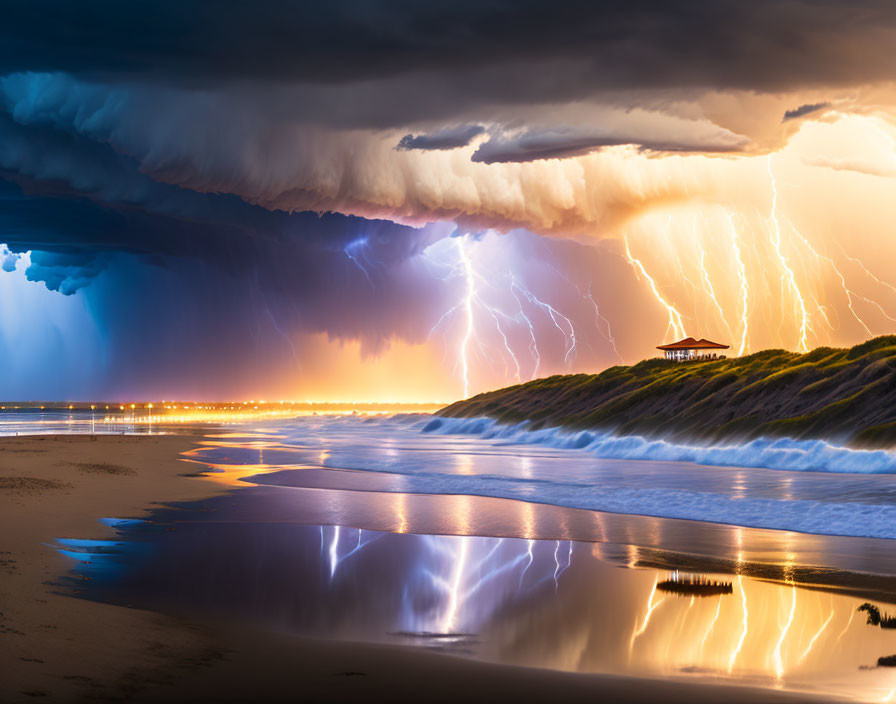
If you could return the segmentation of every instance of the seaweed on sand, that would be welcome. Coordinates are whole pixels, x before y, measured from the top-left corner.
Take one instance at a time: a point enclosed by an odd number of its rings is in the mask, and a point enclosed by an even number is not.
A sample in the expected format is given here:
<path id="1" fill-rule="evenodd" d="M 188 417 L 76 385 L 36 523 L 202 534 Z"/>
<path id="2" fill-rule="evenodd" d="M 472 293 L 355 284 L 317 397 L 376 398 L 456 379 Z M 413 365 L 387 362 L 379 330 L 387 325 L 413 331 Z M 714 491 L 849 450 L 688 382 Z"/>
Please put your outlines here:
<path id="1" fill-rule="evenodd" d="M 657 589 L 664 592 L 685 596 L 710 596 L 730 594 L 734 591 L 732 582 L 713 580 L 701 575 L 690 575 L 680 576 L 676 574 L 672 577 L 657 584 Z"/>
<path id="2" fill-rule="evenodd" d="M 878 607 L 867 602 L 858 607 L 857 611 L 864 611 L 868 613 L 867 624 L 885 629 L 892 629 L 896 628 L 896 617 L 886 613 L 882 613 Z"/>

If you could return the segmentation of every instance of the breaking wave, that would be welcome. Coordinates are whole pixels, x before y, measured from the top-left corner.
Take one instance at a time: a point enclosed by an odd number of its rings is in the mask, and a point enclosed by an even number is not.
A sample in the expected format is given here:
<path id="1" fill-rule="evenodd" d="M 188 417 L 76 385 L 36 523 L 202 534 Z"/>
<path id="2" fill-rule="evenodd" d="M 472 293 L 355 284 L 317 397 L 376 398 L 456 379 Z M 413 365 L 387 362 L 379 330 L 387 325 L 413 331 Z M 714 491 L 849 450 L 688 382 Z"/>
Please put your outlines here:
<path id="1" fill-rule="evenodd" d="M 745 443 L 726 445 L 691 445 L 633 436 L 618 436 L 608 432 L 590 431 L 569 431 L 558 428 L 532 430 L 528 422 L 512 425 L 502 424 L 490 418 L 434 418 L 422 426 L 421 432 L 446 435 L 460 434 L 513 443 L 542 445 L 550 448 L 582 450 L 600 458 L 613 459 L 689 462 L 704 465 L 776 469 L 780 470 L 858 474 L 883 474 L 896 473 L 896 453 L 879 450 L 862 450 L 838 446 L 822 440 L 799 440 L 784 438 L 760 438 Z"/>

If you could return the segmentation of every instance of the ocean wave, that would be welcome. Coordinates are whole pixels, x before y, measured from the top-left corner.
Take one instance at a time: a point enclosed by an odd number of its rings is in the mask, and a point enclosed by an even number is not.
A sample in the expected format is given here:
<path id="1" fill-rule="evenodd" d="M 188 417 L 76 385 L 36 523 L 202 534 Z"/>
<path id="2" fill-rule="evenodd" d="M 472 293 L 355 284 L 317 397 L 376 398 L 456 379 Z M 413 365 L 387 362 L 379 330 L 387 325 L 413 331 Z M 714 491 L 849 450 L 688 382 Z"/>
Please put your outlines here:
<path id="1" fill-rule="evenodd" d="M 590 431 L 570 431 L 558 428 L 532 430 L 530 423 L 502 424 L 490 418 L 434 418 L 421 424 L 420 430 L 425 433 L 447 435 L 470 435 L 513 443 L 541 445 L 552 448 L 581 450 L 600 458 L 616 459 L 689 462 L 704 465 L 775 469 L 781 470 L 857 474 L 896 474 L 896 454 L 881 450 L 862 450 L 835 445 L 823 440 L 800 440 L 785 438 L 760 438 L 739 444 L 691 445 L 635 436 L 619 436 L 608 432 Z"/>

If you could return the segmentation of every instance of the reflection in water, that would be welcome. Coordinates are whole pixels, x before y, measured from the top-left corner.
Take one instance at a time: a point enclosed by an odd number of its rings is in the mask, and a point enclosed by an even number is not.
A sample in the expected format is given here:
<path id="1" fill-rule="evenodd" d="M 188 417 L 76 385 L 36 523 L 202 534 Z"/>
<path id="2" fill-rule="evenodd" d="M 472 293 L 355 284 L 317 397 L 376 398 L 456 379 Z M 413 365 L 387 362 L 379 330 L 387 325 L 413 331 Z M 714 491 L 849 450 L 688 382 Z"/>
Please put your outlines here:
<path id="1" fill-rule="evenodd" d="M 733 590 L 732 583 L 728 581 L 711 579 L 702 575 L 681 575 L 676 573 L 668 579 L 658 584 L 657 588 L 665 592 L 693 597 L 691 598 L 731 594 Z"/>
<path id="2" fill-rule="evenodd" d="M 197 617 L 246 622 L 261 628 L 343 639 L 407 643 L 498 662 L 573 671 L 698 678 L 837 694 L 868 701 L 882 701 L 894 695 L 896 631 L 866 625 L 856 614 L 861 605 L 882 624 L 889 618 L 875 603 L 896 596 L 896 559 L 891 540 L 814 535 L 639 515 L 625 515 L 530 503 L 548 493 L 576 506 L 580 496 L 605 493 L 624 508 L 657 491 L 657 509 L 712 497 L 743 510 L 757 497 L 771 501 L 753 506 L 769 512 L 801 500 L 831 514 L 853 520 L 868 502 L 878 519 L 896 508 L 896 493 L 887 477 L 844 477 L 659 463 L 602 461 L 568 452 L 421 435 L 417 430 L 379 421 L 315 419 L 301 424 L 210 436 L 188 457 L 206 477 L 233 490 L 204 502 L 156 511 L 148 522 L 107 521 L 120 535 L 113 541 L 60 540 L 58 546 L 91 580 L 72 579 L 68 586 L 83 596 Z"/>
<path id="3" fill-rule="evenodd" d="M 404 535 L 338 526 L 211 522 L 203 512 L 162 514 L 149 522 L 128 527 L 117 541 L 60 541 L 59 548 L 79 560 L 77 571 L 91 574 L 93 580 L 71 580 L 86 596 L 176 612 L 252 622 L 262 627 L 348 639 L 411 643 L 458 652 L 493 661 L 584 672 L 612 672 L 666 676 L 698 676 L 761 685 L 828 692 L 879 701 L 893 688 L 893 672 L 874 666 L 882 655 L 896 652 L 896 635 L 854 618 L 861 599 L 737 576 L 671 574 L 653 569 L 628 569 L 596 557 L 589 545 L 574 542 L 464 536 Z M 658 589 L 662 581 L 730 583 L 732 592 L 705 596 Z"/>

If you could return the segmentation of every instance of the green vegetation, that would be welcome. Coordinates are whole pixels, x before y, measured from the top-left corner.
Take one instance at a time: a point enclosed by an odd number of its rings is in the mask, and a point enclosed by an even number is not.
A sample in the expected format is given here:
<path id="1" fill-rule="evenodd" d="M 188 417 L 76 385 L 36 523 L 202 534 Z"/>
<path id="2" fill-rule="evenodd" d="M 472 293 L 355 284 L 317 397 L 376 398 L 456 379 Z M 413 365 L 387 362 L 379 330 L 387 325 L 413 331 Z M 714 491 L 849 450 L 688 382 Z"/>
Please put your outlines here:
<path id="1" fill-rule="evenodd" d="M 572 429 L 603 429 L 625 434 L 700 440 L 746 439 L 764 436 L 829 439 L 867 447 L 888 447 L 896 445 L 896 336 L 882 336 L 848 349 L 822 347 L 801 355 L 777 349 L 766 350 L 744 357 L 710 361 L 680 362 L 652 359 L 630 366 L 615 366 L 599 374 L 558 375 L 474 396 L 441 409 L 440 415 L 454 417 L 491 417 L 508 424 L 528 420 L 536 427 L 562 426 Z"/>

